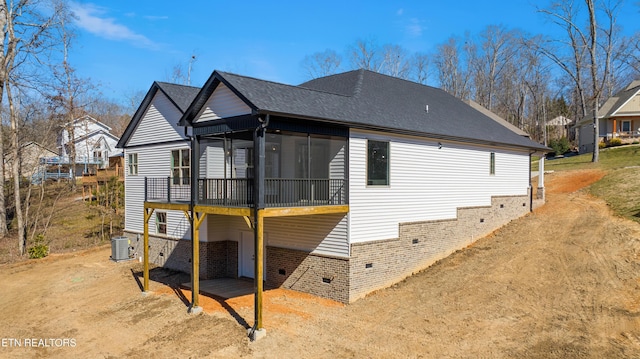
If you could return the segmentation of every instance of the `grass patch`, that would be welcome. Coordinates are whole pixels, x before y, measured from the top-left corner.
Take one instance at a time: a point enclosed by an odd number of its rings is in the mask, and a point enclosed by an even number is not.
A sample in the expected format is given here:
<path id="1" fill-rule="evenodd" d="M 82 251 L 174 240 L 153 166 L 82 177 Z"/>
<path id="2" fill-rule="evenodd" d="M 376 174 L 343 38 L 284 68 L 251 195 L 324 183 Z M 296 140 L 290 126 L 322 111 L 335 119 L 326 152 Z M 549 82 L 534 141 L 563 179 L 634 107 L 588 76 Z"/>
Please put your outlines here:
<path id="1" fill-rule="evenodd" d="M 601 149 L 599 155 L 599 162 L 595 163 L 591 162 L 592 154 L 590 153 L 569 157 L 545 161 L 545 171 L 558 171 L 567 170 L 590 169 L 597 169 L 608 170 L 634 166 L 640 166 L 640 146 L 636 145 L 625 146 Z M 532 158 L 532 171 L 538 171 L 538 162 L 537 158 Z"/>
<path id="2" fill-rule="evenodd" d="M 640 168 L 624 168 L 610 171 L 605 177 L 591 186 L 589 190 L 592 194 L 605 200 L 617 215 L 633 220 L 640 223 Z"/>
<path id="3" fill-rule="evenodd" d="M 545 171 L 557 171 L 591 169 L 603 170 L 607 173 L 602 179 L 589 187 L 589 191 L 593 195 L 603 199 L 617 215 L 640 223 L 640 145 L 627 145 L 623 146 L 601 149 L 598 163 L 591 162 L 592 157 L 591 153 L 575 156 L 545 161 Z M 538 171 L 538 158 L 531 158 L 532 171 Z"/>

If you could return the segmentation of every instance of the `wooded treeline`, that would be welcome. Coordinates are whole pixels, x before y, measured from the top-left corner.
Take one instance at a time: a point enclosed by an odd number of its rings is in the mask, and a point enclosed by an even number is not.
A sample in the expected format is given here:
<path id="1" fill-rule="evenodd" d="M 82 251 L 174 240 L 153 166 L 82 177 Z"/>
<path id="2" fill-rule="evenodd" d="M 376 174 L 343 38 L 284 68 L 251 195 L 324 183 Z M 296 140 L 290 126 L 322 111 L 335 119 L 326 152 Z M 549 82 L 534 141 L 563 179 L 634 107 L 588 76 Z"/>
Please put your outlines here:
<path id="1" fill-rule="evenodd" d="M 362 68 L 440 88 L 459 98 L 473 100 L 529 133 L 535 141 L 543 142 L 544 122 L 561 115 L 576 121 L 591 115 L 593 110 L 614 93 L 640 77 L 640 31 L 626 37 L 617 21 L 622 1 L 559 0 L 537 9 L 538 15 L 546 20 L 549 26 L 558 30 L 558 37 L 552 37 L 528 33 L 501 25 L 488 25 L 480 33 L 449 37 L 431 53 L 412 53 L 396 44 L 380 44 L 371 39 L 358 39 L 342 53 L 329 49 L 306 56 L 301 65 L 309 79 L 325 76 L 347 70 Z"/>
<path id="2" fill-rule="evenodd" d="M 528 33 L 501 25 L 488 25 L 481 33 L 453 36 L 437 46 L 434 52 L 411 52 L 396 44 L 380 44 L 371 39 L 358 39 L 342 53 L 330 49 L 307 56 L 301 64 L 310 79 L 352 69 L 362 68 L 441 88 L 462 99 L 474 100 L 529 133 L 534 140 L 543 142 L 543 122 L 560 115 L 576 120 L 593 115 L 596 122 L 598 105 L 618 90 L 640 76 L 640 32 L 625 36 L 617 22 L 622 0 L 555 0 L 537 8 L 537 14 L 558 30 L 558 36 L 552 37 Z M 19 164 L 21 145 L 32 141 L 56 151 L 56 139 L 61 129 L 65 128 L 74 120 L 88 114 L 113 128 L 113 134 L 120 135 L 141 100 L 141 92 L 129 94 L 129 103 L 122 105 L 104 98 L 100 92 L 101 84 L 77 75 L 69 55 L 75 38 L 74 16 L 66 0 L 15 0 L 0 2 L 0 113 L 2 121 L 2 133 L 0 137 L 0 154 L 3 158 L 0 194 L 0 239 L 10 231 L 17 233 L 19 252 L 25 254 L 27 239 L 46 231 L 46 221 L 30 221 L 31 185 L 20 176 Z M 190 84 L 191 67 L 196 58 L 193 54 L 187 70 L 175 67 L 169 77 Z M 76 151 L 71 149 L 71 162 Z M 49 214 L 55 209 L 49 205 Z M 44 187 L 37 193 L 44 194 Z"/>
<path id="3" fill-rule="evenodd" d="M 39 188 L 34 188 L 27 179 L 21 176 L 21 148 L 31 141 L 59 153 L 57 139 L 62 129 L 70 130 L 74 120 L 88 114 L 113 128 L 113 134 L 119 135 L 124 129 L 132 112 L 133 102 L 137 107 L 137 99 L 132 101 L 131 108 L 108 100 L 101 95 L 100 85 L 87 78 L 78 77 L 68 56 L 76 33 L 73 24 L 74 16 L 66 0 L 7 0 L 0 3 L 0 104 L 2 120 L 2 132 L 0 138 L 0 155 L 4 160 L 0 175 L 5 180 L 0 182 L 0 239 L 10 232 L 16 234 L 20 254 L 25 255 L 27 239 L 44 235 L 55 207 L 50 204 L 44 208 L 36 205 L 37 211 L 29 212 L 33 203 L 43 203 L 45 193 L 44 180 Z M 39 193 L 39 198 L 31 198 L 32 191 Z M 71 148 L 72 161 L 76 150 Z M 35 217 L 33 212 L 37 212 L 39 217 Z"/>

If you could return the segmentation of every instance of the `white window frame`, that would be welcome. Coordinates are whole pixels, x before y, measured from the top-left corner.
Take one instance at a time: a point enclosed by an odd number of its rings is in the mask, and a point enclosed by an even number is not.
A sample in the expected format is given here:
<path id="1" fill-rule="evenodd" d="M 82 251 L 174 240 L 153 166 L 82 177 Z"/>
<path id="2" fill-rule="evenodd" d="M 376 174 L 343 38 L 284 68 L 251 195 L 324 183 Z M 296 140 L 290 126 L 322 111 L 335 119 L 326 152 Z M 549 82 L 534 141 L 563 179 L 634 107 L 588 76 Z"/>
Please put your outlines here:
<path id="1" fill-rule="evenodd" d="M 632 132 L 631 120 L 624 120 L 622 121 L 621 122 L 621 132 L 626 133 Z M 628 128 L 626 131 L 625 128 L 625 124 L 628 124 Z"/>
<path id="2" fill-rule="evenodd" d="M 181 149 L 171 150 L 170 160 L 171 162 L 171 176 L 173 185 L 190 185 L 190 172 L 191 160 L 190 158 L 191 154 L 189 148 L 185 148 Z M 177 166 L 174 160 L 174 153 L 178 152 L 178 161 Z M 184 156 L 185 152 L 189 157 L 187 160 L 185 166 L 184 160 Z M 178 175 L 176 178 L 176 174 Z"/>
<path id="3" fill-rule="evenodd" d="M 138 153 L 130 153 L 127 155 L 128 174 L 131 176 L 137 176 L 138 174 Z"/>
<path id="4" fill-rule="evenodd" d="M 367 140 L 367 152 L 366 150 L 367 158 L 367 171 L 366 175 L 367 179 L 367 186 L 382 186 L 382 187 L 390 185 L 390 158 L 391 146 L 389 141 Z M 372 150 L 371 144 L 386 144 L 386 153 L 382 154 L 382 158 L 385 162 L 386 166 L 386 173 L 384 179 L 370 178 L 373 170 L 372 166 L 371 159 L 373 155 L 369 152 Z"/>
<path id="5" fill-rule="evenodd" d="M 167 212 L 161 211 L 155 211 L 156 216 L 156 233 L 158 234 L 162 234 L 167 235 L 168 219 Z"/>

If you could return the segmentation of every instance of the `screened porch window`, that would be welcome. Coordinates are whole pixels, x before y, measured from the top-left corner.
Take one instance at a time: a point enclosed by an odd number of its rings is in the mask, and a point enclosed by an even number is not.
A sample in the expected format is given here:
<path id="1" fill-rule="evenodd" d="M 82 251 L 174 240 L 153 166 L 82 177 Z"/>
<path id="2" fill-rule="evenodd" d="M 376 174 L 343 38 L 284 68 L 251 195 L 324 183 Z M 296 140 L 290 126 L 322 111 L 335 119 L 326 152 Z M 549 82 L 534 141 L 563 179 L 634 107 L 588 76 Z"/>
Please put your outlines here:
<path id="1" fill-rule="evenodd" d="M 172 181 L 174 185 L 190 185 L 190 149 L 181 149 L 179 150 L 171 150 L 171 159 Z"/>
<path id="2" fill-rule="evenodd" d="M 623 132 L 631 132 L 631 121 L 622 121 L 621 126 L 622 133 Z"/>
<path id="3" fill-rule="evenodd" d="M 384 186 L 389 185 L 389 143 L 380 141 L 368 141 L 368 150 L 367 173 L 367 185 L 373 185 Z"/>

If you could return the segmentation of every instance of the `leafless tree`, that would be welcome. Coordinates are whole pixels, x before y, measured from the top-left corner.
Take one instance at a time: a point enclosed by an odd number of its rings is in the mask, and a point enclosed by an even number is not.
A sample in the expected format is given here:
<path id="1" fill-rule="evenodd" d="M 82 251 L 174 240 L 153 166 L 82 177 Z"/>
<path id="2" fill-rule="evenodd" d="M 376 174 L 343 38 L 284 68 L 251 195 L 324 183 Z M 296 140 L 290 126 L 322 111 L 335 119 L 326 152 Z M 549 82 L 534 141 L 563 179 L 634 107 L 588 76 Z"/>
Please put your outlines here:
<path id="1" fill-rule="evenodd" d="M 411 65 L 407 50 L 398 45 L 392 45 L 388 44 L 382 47 L 382 60 L 380 65 L 379 72 L 388 75 L 404 79 L 408 79 L 410 75 L 410 67 Z"/>
<path id="2" fill-rule="evenodd" d="M 436 76 L 439 81 L 441 88 L 451 94 L 461 99 L 467 99 L 470 95 L 470 78 L 468 69 L 461 54 L 464 51 L 468 52 L 473 51 L 468 46 L 463 49 L 459 44 L 458 40 L 454 37 L 450 37 L 447 42 L 438 46 L 437 51 L 433 57 L 433 63 L 435 68 Z"/>
<path id="3" fill-rule="evenodd" d="M 186 65 L 186 67 L 184 63 L 179 62 L 173 65 L 173 67 L 166 73 L 165 77 L 165 81 L 172 83 L 190 86 L 191 84 L 191 75 L 193 68 L 193 64 L 196 62 L 197 58 L 195 54 L 193 54 Z"/>
<path id="4" fill-rule="evenodd" d="M 548 39 L 546 44 L 540 45 L 539 50 L 565 72 L 573 81 L 580 104 L 581 113 L 579 117 L 585 117 L 587 114 L 587 105 L 584 80 L 585 74 L 586 50 L 587 38 L 577 22 L 579 10 L 573 0 L 561 0 L 554 2 L 549 8 L 537 10 L 549 17 L 553 23 L 559 26 L 565 31 L 566 39 Z"/>
<path id="5" fill-rule="evenodd" d="M 474 85 L 476 101 L 488 109 L 492 110 L 494 106 L 494 97 L 497 83 L 504 70 L 518 52 L 519 36 L 515 30 L 508 30 L 503 26 L 490 25 L 483 30 L 480 34 L 480 45 L 477 52 L 473 53 L 471 64 L 471 68 Z"/>
<path id="6" fill-rule="evenodd" d="M 302 67 L 309 79 L 313 79 L 330 75 L 337 73 L 342 61 L 340 56 L 335 51 L 327 48 L 324 52 L 317 52 L 311 55 L 305 56 L 302 62 Z"/>
<path id="7" fill-rule="evenodd" d="M 413 55 L 412 62 L 411 70 L 413 73 L 412 78 L 415 82 L 426 85 L 428 81 L 429 72 L 429 56 L 423 53 L 416 53 Z"/>
<path id="8" fill-rule="evenodd" d="M 362 39 L 358 39 L 355 43 L 348 48 L 349 58 L 353 69 L 364 69 L 379 72 L 382 60 L 380 54 L 379 48 L 374 40 L 370 39 L 366 40 Z"/>
<path id="9" fill-rule="evenodd" d="M 130 112 L 123 106 L 115 102 L 107 100 L 99 94 L 88 96 L 92 99 L 88 101 L 88 104 L 85 110 L 87 114 L 97 119 L 101 122 L 111 127 L 112 129 L 111 133 L 117 136 L 121 136 L 125 129 L 131 117 L 135 110 Z"/>
<path id="10" fill-rule="evenodd" d="M 594 144 L 592 161 L 597 162 L 599 158 L 599 132 L 598 109 L 603 92 L 611 92 L 615 84 L 616 73 L 612 72 L 612 64 L 624 62 L 618 60 L 625 57 L 615 53 L 624 47 L 618 46 L 620 35 L 619 29 L 616 24 L 617 16 L 621 0 L 605 1 L 585 0 L 586 10 L 577 3 L 571 0 L 558 0 L 552 4 L 550 8 L 538 10 L 551 18 L 553 22 L 565 29 L 566 39 L 554 50 L 549 47 L 542 47 L 542 51 L 572 78 L 580 99 L 582 111 L 582 118 L 587 117 L 587 112 L 593 112 Z M 582 19 L 587 23 L 587 30 L 581 26 Z M 569 53 L 573 54 L 570 57 L 559 55 Z M 621 70 L 621 66 L 616 69 Z"/>
<path id="11" fill-rule="evenodd" d="M 18 225 L 19 249 L 21 254 L 26 253 L 26 239 L 23 215 L 21 204 L 19 171 L 17 167 L 19 162 L 19 139 L 18 130 L 19 113 L 15 101 L 19 91 L 12 92 L 12 88 L 34 88 L 33 81 L 39 73 L 39 66 L 33 66 L 45 60 L 51 49 L 55 47 L 54 30 L 62 17 L 68 14 L 65 3 L 59 2 L 31 1 L 21 1 L 17 2 L 9 1 L 0 3 L 0 35 L 2 39 L 0 46 L 0 101 L 7 99 L 9 107 L 9 117 L 11 125 L 12 156 L 14 160 L 12 175 L 14 184 L 15 210 Z M 1 204 L 5 212 L 2 219 L 0 233 L 6 233 L 6 224 L 5 219 L 6 211 L 3 197 Z M 0 193 L 5 190 L 0 187 Z"/>

